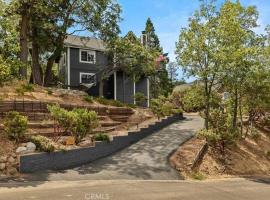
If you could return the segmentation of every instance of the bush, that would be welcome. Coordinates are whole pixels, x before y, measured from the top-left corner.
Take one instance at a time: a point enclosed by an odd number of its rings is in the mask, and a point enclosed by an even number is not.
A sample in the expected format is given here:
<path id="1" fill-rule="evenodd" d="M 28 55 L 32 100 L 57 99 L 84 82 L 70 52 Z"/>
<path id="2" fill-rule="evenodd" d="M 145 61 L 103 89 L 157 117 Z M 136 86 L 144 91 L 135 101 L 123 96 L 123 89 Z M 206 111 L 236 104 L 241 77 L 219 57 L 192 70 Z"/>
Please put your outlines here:
<path id="1" fill-rule="evenodd" d="M 203 91 L 203 88 L 199 86 L 192 86 L 192 87 L 188 89 L 183 92 L 183 96 L 182 100 L 183 108 L 186 112 L 197 112 L 203 110 L 205 107 L 205 99 Z"/>
<path id="2" fill-rule="evenodd" d="M 48 95 L 52 95 L 53 93 L 52 89 L 48 89 L 46 90 Z"/>
<path id="3" fill-rule="evenodd" d="M 136 105 L 132 104 L 127 104 L 116 100 L 108 99 L 101 97 L 96 97 L 94 100 L 101 104 L 106 105 L 118 107 L 123 107 L 136 108 Z"/>
<path id="4" fill-rule="evenodd" d="M 22 84 L 20 87 L 16 88 L 16 92 L 20 95 L 24 95 L 25 92 L 30 92 L 34 91 L 34 85 L 29 83 L 25 84 Z"/>
<path id="5" fill-rule="evenodd" d="M 181 109 L 175 108 L 173 104 L 167 98 L 163 96 L 161 96 L 157 99 L 152 99 L 150 102 L 150 107 L 152 111 L 158 118 L 166 116 L 169 116 L 173 114 L 182 113 Z"/>
<path id="6" fill-rule="evenodd" d="M 93 111 L 89 111 L 86 109 L 73 109 L 72 111 L 68 111 L 55 105 L 48 105 L 48 109 L 51 115 L 58 123 L 58 125 L 64 129 L 64 132 L 69 133 L 75 137 L 76 141 L 76 143 L 78 143 L 87 135 L 92 133 L 93 129 L 97 127 L 98 125 L 98 117 L 97 113 Z"/>
<path id="7" fill-rule="evenodd" d="M 93 103 L 94 102 L 94 98 L 91 96 L 86 96 L 85 95 L 84 100 L 89 103 Z"/>
<path id="8" fill-rule="evenodd" d="M 87 135 L 92 133 L 94 128 L 98 127 L 98 117 L 97 113 L 93 111 L 89 111 L 86 109 L 73 109 L 73 111 L 72 111 L 75 115 L 76 123 L 75 121 L 74 126 L 72 129 L 72 130 L 73 135 L 76 139 L 77 144 L 79 142 Z"/>
<path id="9" fill-rule="evenodd" d="M 215 109 L 210 112 L 209 119 L 209 130 L 204 129 L 198 132 L 198 137 L 206 139 L 207 142 L 214 147 L 215 147 L 219 148 L 222 153 L 224 153 L 226 146 L 233 143 L 239 138 L 239 134 L 238 130 L 236 130 L 232 129 L 231 124 L 231 117 L 227 114 L 229 113 L 224 113 L 220 110 Z"/>
<path id="10" fill-rule="evenodd" d="M 139 92 L 134 95 L 134 96 L 136 104 L 136 105 L 141 106 L 143 106 L 147 100 L 147 97 L 142 93 Z"/>
<path id="11" fill-rule="evenodd" d="M 7 62 L 3 59 L 1 55 L 0 56 L 0 85 L 1 87 L 3 83 L 9 79 L 11 71 L 10 73 L 10 67 Z"/>
<path id="12" fill-rule="evenodd" d="M 27 129 L 28 121 L 27 117 L 21 115 L 17 112 L 16 111 L 12 111 L 8 113 L 4 120 L 4 129 L 6 133 L 10 139 L 14 139 L 17 142 L 25 138 L 25 133 Z"/>
<path id="13" fill-rule="evenodd" d="M 204 89 L 203 87 L 198 85 L 195 85 L 190 88 L 186 89 L 183 93 L 183 95 L 181 99 L 181 103 L 183 108 L 186 112 L 197 112 L 201 111 L 205 109 L 205 100 Z M 214 91 L 212 95 L 210 98 L 210 103 L 212 108 L 219 108 L 219 104 L 221 101 L 221 97 L 215 92 Z"/>
<path id="14" fill-rule="evenodd" d="M 37 135 L 39 136 L 32 136 L 30 137 L 30 141 L 34 143 L 39 151 L 49 152 L 53 152 L 55 151 L 55 147 L 51 141 L 47 138 L 43 136 Z"/>
<path id="15" fill-rule="evenodd" d="M 203 180 L 207 178 L 201 173 L 199 172 L 194 172 L 190 174 L 190 176 L 192 179 L 199 180 Z"/>
<path id="16" fill-rule="evenodd" d="M 96 142 L 97 141 L 105 141 L 110 142 L 110 139 L 108 135 L 103 133 L 100 133 L 96 134 L 94 138 Z"/>

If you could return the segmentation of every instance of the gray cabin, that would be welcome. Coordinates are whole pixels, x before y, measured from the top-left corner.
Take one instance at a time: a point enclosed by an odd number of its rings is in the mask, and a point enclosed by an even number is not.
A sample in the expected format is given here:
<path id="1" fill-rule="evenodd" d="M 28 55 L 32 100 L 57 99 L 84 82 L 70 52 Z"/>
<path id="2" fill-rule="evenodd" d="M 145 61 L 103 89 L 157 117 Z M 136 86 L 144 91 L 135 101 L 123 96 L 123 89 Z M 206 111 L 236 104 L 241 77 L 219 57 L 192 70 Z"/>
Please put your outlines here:
<path id="1" fill-rule="evenodd" d="M 104 42 L 100 39 L 69 35 L 65 41 L 65 50 L 59 62 L 59 77 L 63 84 L 70 88 L 78 88 L 81 86 L 85 86 L 87 89 L 87 93 L 92 96 L 99 96 L 99 83 L 101 72 L 108 67 L 108 59 Z M 142 77 L 139 81 L 135 82 L 128 76 L 123 72 L 119 70 L 113 70 L 109 76 L 106 80 L 103 85 L 103 96 L 108 99 L 118 100 L 125 103 L 136 104 L 134 96 L 137 93 L 143 93 L 147 99 L 143 106 L 149 107 L 149 81 L 148 77 Z"/>

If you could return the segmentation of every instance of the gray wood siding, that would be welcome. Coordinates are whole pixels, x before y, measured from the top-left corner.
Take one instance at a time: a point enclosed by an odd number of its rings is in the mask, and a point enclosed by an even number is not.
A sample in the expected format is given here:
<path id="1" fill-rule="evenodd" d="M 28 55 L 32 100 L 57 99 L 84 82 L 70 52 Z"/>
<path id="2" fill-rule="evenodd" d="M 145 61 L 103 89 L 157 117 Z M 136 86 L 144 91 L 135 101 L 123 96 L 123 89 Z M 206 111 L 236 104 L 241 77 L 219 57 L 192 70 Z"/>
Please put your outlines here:
<path id="1" fill-rule="evenodd" d="M 136 86 L 135 89 L 136 87 L 135 93 L 143 93 L 146 98 L 147 98 L 147 93 L 148 95 L 147 90 L 147 79 L 148 78 L 144 77 L 143 78 L 136 82 Z M 147 107 L 147 101 L 145 101 L 146 102 L 142 105 L 146 107 Z"/>
<path id="2" fill-rule="evenodd" d="M 95 64 L 85 63 L 81 63 L 80 60 L 80 49 L 76 48 L 70 48 L 70 85 L 73 86 L 78 86 L 80 82 L 80 72 L 89 73 L 96 73 L 107 67 L 108 62 L 106 54 L 104 52 L 96 51 L 96 62 Z"/>
<path id="3" fill-rule="evenodd" d="M 117 100 L 118 100 L 122 102 L 127 103 L 133 104 L 134 102 L 134 93 L 135 95 L 134 87 L 134 83 L 132 79 L 131 79 L 126 75 L 122 72 L 117 72 L 117 77 L 116 82 L 117 88 L 116 86 Z"/>

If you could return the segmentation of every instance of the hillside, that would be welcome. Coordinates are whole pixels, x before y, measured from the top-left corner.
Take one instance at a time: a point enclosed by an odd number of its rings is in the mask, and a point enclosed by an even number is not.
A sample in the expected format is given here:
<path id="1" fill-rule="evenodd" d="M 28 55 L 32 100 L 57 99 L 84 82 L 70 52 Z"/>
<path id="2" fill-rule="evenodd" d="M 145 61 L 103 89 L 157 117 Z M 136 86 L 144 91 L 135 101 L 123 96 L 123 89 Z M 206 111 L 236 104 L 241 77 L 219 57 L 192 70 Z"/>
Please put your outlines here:
<path id="1" fill-rule="evenodd" d="M 195 137 L 186 143 L 182 146 L 170 157 L 170 161 L 173 167 L 177 169 L 181 175 L 188 179 L 193 178 L 197 179 L 212 178 L 230 177 L 263 176 L 270 176 L 270 133 L 259 131 L 258 130 L 258 134 L 255 136 L 250 135 L 245 139 L 240 140 L 235 144 L 228 147 L 225 157 L 222 157 L 220 153 L 213 148 L 209 147 L 208 152 L 200 163 L 198 168 L 194 171 L 191 170 L 191 166 L 197 153 L 204 143 L 204 141 Z"/>

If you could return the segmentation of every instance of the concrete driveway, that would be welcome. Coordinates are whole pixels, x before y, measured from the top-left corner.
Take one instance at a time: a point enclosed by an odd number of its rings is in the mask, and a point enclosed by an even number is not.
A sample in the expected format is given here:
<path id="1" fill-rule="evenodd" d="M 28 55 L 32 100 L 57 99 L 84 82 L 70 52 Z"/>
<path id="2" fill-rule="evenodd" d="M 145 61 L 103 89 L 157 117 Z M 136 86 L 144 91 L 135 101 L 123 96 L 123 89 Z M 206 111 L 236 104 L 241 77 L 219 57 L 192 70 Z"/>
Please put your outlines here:
<path id="1" fill-rule="evenodd" d="M 113 180 L 117 179 L 142 180 L 176 180 L 181 179 L 178 172 L 171 167 L 168 161 L 168 156 L 184 142 L 191 138 L 197 130 L 203 126 L 203 121 L 200 117 L 193 115 L 187 115 L 185 120 L 180 121 L 165 128 L 121 151 L 109 157 L 104 158 L 83 166 L 73 169 L 56 172 L 49 172 L 27 175 L 26 179 L 29 180 L 44 181 L 51 180 L 49 181 L 64 180 Z"/>
<path id="2" fill-rule="evenodd" d="M 235 200 L 269 200 L 270 194 L 270 179 L 230 179 L 228 180 L 200 181 L 202 182 L 194 181 L 132 181 L 128 180 L 86 181 L 56 181 L 46 182 L 41 185 L 33 187 L 27 186 L 28 187 L 6 188 L 0 188 L 0 200 L 32 200 L 30 199 L 41 200 L 49 199 L 52 200 L 164 200 Z"/>

